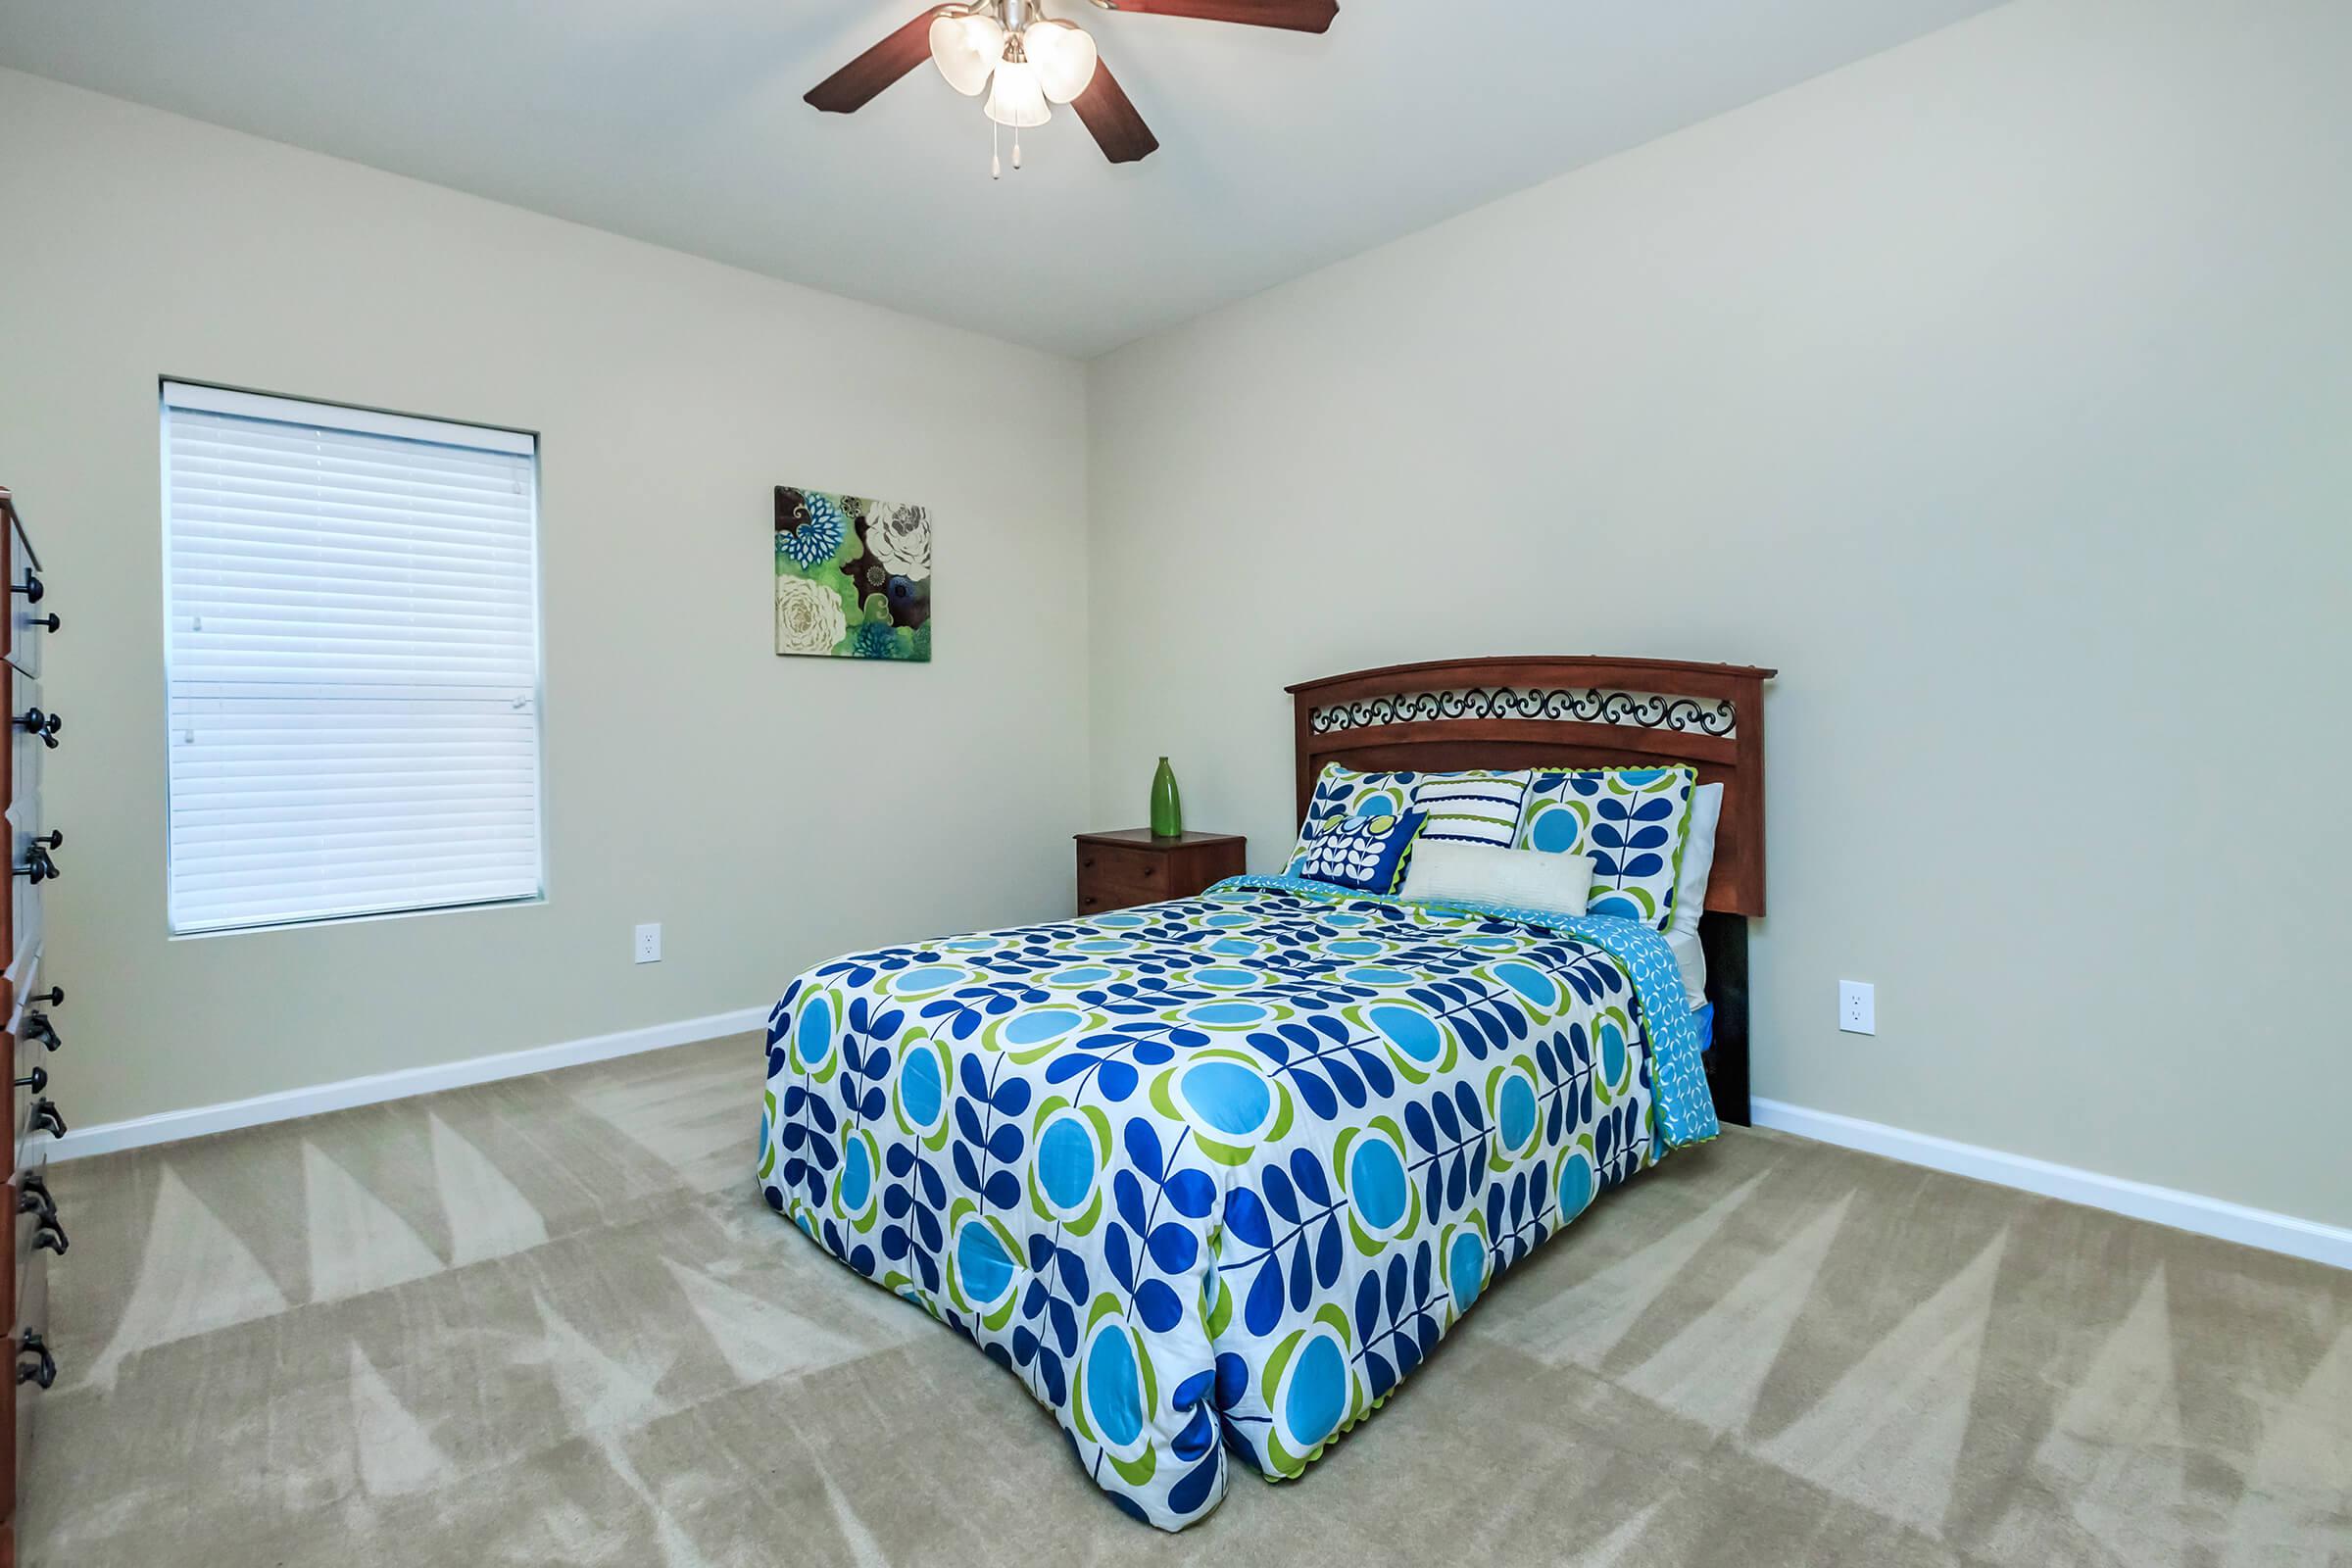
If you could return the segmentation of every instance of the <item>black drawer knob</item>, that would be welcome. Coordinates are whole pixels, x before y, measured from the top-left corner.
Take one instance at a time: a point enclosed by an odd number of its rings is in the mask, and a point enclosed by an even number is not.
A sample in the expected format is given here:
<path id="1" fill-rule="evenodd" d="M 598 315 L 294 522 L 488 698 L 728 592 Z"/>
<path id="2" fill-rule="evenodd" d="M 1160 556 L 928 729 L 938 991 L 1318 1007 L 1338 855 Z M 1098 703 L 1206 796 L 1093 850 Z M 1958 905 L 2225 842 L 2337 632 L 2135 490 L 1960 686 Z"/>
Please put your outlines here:
<path id="1" fill-rule="evenodd" d="M 17 1381 L 20 1385 L 34 1383 L 45 1391 L 53 1386 L 57 1375 L 57 1363 L 37 1331 L 26 1330 L 19 1337 L 17 1360 Z"/>
<path id="2" fill-rule="evenodd" d="M 32 1246 L 35 1250 L 47 1250 L 61 1255 L 69 1250 L 70 1242 L 61 1224 L 54 1215 L 47 1215 L 39 1220 Z"/>
<path id="3" fill-rule="evenodd" d="M 46 1187 L 44 1178 L 36 1174 L 25 1174 L 19 1178 L 18 1213 L 23 1214 L 39 1214 L 46 1220 L 54 1220 L 57 1213 L 55 1201 Z"/>
<path id="4" fill-rule="evenodd" d="M 30 1125 L 35 1128 L 46 1130 L 53 1136 L 62 1138 L 70 1131 L 54 1101 L 44 1098 L 35 1101 L 30 1112 Z"/>
<path id="5" fill-rule="evenodd" d="M 28 604 L 38 604 L 45 596 L 45 585 L 30 567 L 25 567 L 23 581 L 22 585 L 11 585 L 11 593 L 24 595 Z"/>
<path id="6" fill-rule="evenodd" d="M 58 735 L 62 729 L 62 716 L 53 712 L 46 712 L 37 706 L 28 709 L 15 719 L 15 726 L 37 737 L 50 749 L 56 749 L 59 745 Z"/>
<path id="7" fill-rule="evenodd" d="M 41 1005 L 54 1006 L 61 1005 L 67 998 L 61 987 L 53 986 L 45 993 L 28 994 L 24 1000 L 27 1005 Z"/>
<path id="8" fill-rule="evenodd" d="M 15 1080 L 15 1086 L 28 1088 L 37 1095 L 46 1090 L 49 1076 L 44 1066 L 35 1065 L 28 1074 Z"/>
<path id="9" fill-rule="evenodd" d="M 24 621 L 25 628 L 35 630 L 45 630 L 55 634 L 62 629 L 62 622 L 58 613 L 52 612 L 44 617 L 38 616 L 27 616 Z"/>
<path id="10" fill-rule="evenodd" d="M 54 1053 L 62 1047 L 62 1039 L 54 1028 L 45 1012 L 34 1010 L 26 1013 L 22 1026 L 22 1038 L 41 1043 L 47 1051 Z"/>
<path id="11" fill-rule="evenodd" d="M 37 885 L 42 882 L 57 879 L 62 873 L 44 847 L 37 840 L 27 851 L 24 862 L 12 868 L 13 874 L 24 876 L 31 884 Z"/>

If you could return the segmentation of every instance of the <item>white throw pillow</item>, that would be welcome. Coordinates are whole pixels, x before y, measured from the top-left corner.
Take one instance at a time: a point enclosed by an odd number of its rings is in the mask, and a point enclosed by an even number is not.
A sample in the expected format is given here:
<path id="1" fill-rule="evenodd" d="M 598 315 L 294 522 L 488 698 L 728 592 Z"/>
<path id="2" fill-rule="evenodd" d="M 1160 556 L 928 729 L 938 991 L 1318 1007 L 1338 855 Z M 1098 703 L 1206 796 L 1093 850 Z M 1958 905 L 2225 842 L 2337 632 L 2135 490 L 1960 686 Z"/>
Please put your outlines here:
<path id="1" fill-rule="evenodd" d="M 1499 904 L 1577 915 L 1585 914 L 1593 873 L 1592 860 L 1583 856 L 1427 841 L 1416 844 L 1401 895 L 1406 900 L 1448 900 Z"/>
<path id="2" fill-rule="evenodd" d="M 1706 1004 L 1707 969 L 1698 932 L 1714 857 L 1725 789 L 1720 782 L 1700 785 L 1694 790 L 1683 859 L 1678 875 L 1675 906 L 1667 939 L 1681 969 L 1687 995 L 1693 1009 Z"/>
<path id="3" fill-rule="evenodd" d="M 1707 965 L 1700 938 L 1695 934 L 1674 930 L 1666 933 L 1665 940 L 1678 964 L 1687 999 L 1693 1010 L 1706 1004 Z"/>
<path id="4" fill-rule="evenodd" d="M 1724 787 L 1720 782 L 1700 785 L 1693 792 L 1691 810 L 1682 860 L 1677 879 L 1676 901 L 1670 930 L 1695 937 L 1704 908 L 1705 894 L 1711 871 L 1724 798 Z"/>

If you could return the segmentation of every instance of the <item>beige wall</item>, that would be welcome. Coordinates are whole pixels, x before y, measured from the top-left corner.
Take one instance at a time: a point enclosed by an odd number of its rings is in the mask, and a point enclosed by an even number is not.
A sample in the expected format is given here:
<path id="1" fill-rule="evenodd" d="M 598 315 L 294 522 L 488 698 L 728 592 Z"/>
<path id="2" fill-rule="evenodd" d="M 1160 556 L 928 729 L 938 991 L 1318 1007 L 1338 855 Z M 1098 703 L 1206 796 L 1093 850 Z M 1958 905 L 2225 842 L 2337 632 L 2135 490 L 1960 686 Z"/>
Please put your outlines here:
<path id="1" fill-rule="evenodd" d="M 1095 814 L 1141 821 L 1153 759 L 1172 755 L 1194 826 L 1248 832 L 1256 867 L 1274 868 L 1293 829 L 1286 682 L 1393 661 L 1494 652 L 1600 652 L 1767 663 L 1784 671 L 1769 697 L 1771 915 L 1752 934 L 1759 1095 L 2337 1223 L 2352 1222 L 2352 1058 L 2340 991 L 2352 841 L 2333 790 L 2352 759 L 2343 697 L 2352 633 L 2352 6 L 2027 0 L 1246 302 L 1098 363 L 1091 372 Z M 1838 977 L 1877 983 L 1877 1038 L 1836 1032 Z"/>
<path id="2" fill-rule="evenodd" d="M 52 574 L 65 622 L 47 694 L 69 724 L 47 777 L 53 816 L 69 837 L 51 906 L 52 974 L 70 993 L 56 1093 L 71 1118 L 90 1123 L 768 1004 L 797 969 L 848 947 L 1063 912 L 1070 895 L 1068 837 L 1086 812 L 1083 374 L 1074 364 L 13 73 L 0 74 L 0 480 L 17 488 Z M 161 373 L 541 431 L 549 902 L 543 906 L 178 942 L 165 940 L 163 680 L 156 384 Z M 770 486 L 797 481 L 931 504 L 941 522 L 938 662 L 918 668 L 776 659 L 771 650 Z M 631 965 L 631 925 L 664 922 L 664 961 Z"/>

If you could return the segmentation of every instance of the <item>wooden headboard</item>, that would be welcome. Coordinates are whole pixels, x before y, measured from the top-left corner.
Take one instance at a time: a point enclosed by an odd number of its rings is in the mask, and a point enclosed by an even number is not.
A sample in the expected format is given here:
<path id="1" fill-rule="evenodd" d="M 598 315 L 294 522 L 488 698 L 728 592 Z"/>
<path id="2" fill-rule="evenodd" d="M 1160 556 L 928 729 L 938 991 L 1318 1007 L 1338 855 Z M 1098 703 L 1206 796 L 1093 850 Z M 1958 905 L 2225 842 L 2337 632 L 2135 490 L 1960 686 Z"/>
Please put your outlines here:
<path id="1" fill-rule="evenodd" d="M 1291 685 L 1296 710 L 1297 815 L 1303 821 L 1318 774 L 1328 762 L 1370 771 L 1423 771 L 1482 767 L 1580 767 L 1692 763 L 1701 783 L 1721 782 L 1725 795 L 1700 934 L 1708 964 L 1708 995 L 1717 1009 L 1707 1070 L 1720 1119 L 1744 1126 L 1749 1121 L 1746 917 L 1765 914 L 1765 832 L 1762 689 L 1776 670 L 1723 664 L 1581 656 L 1473 659 L 1386 666 Z"/>
<path id="2" fill-rule="evenodd" d="M 1586 767 L 1693 763 L 1700 783 L 1722 782 L 1725 798 L 1706 908 L 1755 917 L 1766 912 L 1762 686 L 1775 670 L 1734 665 L 1579 656 L 1471 659 L 1388 666 L 1290 685 L 1296 708 L 1297 812 L 1303 820 L 1319 772 L 1330 761 L 1369 771 L 1445 770 L 1471 767 Z"/>

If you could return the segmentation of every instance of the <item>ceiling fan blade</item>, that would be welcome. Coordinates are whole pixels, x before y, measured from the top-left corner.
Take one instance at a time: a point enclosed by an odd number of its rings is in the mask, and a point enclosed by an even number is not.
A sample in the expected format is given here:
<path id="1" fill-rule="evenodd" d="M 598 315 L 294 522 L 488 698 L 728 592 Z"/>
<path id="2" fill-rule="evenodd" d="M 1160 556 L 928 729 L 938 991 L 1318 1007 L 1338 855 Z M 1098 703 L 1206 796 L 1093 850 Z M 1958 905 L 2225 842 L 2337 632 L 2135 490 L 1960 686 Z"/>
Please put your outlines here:
<path id="1" fill-rule="evenodd" d="M 1071 104 L 1112 164 L 1139 162 L 1158 149 L 1158 142 L 1105 64 L 1099 63 L 1089 87 Z"/>
<path id="2" fill-rule="evenodd" d="M 1096 0 L 1097 4 L 1113 11 L 1166 15 L 1316 33 L 1328 31 L 1339 10 L 1338 0 Z"/>
<path id="3" fill-rule="evenodd" d="M 806 95 L 806 102 L 821 111 L 846 114 L 858 110 L 929 58 L 929 31 L 933 18 L 941 8 L 933 6 L 869 49 Z"/>

